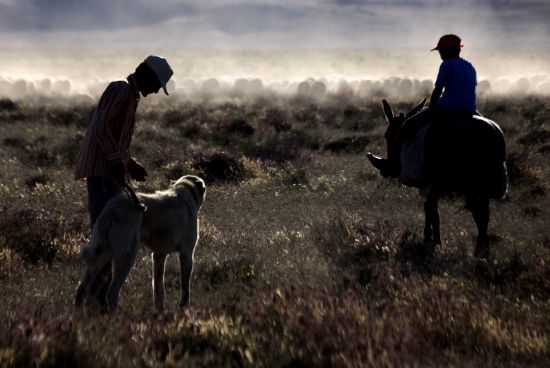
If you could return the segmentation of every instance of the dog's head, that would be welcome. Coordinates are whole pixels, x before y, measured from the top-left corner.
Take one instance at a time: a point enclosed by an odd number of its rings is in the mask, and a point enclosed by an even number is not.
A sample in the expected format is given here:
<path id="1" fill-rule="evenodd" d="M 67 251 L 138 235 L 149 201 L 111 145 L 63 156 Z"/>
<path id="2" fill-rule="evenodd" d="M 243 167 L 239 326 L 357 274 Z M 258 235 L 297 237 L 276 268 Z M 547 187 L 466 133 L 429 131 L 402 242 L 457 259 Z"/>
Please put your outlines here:
<path id="1" fill-rule="evenodd" d="M 205 197 L 206 187 L 204 181 L 200 177 L 192 175 L 186 175 L 179 178 L 179 179 L 172 183 L 172 185 L 178 193 L 188 191 L 191 193 L 198 207 L 200 207 Z"/>

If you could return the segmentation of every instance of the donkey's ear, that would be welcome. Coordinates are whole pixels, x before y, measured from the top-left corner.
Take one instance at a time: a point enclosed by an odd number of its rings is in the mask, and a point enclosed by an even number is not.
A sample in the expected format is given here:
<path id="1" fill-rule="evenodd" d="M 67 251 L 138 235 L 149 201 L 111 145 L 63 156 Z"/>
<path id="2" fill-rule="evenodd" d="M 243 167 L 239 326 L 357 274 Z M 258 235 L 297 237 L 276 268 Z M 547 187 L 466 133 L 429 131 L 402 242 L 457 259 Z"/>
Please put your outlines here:
<path id="1" fill-rule="evenodd" d="M 387 101 L 388 100 L 383 99 L 382 101 L 383 107 L 384 112 L 388 120 L 388 122 L 392 120 L 394 117 L 394 115 L 391 107 Z"/>
<path id="2" fill-rule="evenodd" d="M 412 116 L 414 115 L 423 108 L 427 100 L 427 97 L 425 97 L 421 102 L 408 113 L 407 114 L 406 116 L 407 118 Z"/>

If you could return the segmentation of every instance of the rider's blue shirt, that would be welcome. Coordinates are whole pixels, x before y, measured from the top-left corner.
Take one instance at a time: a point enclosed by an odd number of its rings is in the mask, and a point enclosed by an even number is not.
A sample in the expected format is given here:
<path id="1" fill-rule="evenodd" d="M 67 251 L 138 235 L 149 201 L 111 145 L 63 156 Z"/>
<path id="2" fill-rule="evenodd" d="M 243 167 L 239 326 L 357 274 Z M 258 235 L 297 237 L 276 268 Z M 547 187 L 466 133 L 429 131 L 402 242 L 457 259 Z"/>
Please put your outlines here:
<path id="1" fill-rule="evenodd" d="M 438 106 L 445 109 L 472 111 L 476 111 L 476 89 L 477 81 L 476 72 L 472 64 L 462 58 L 459 57 L 451 59 L 445 60 L 441 63 L 435 85 L 443 88 L 443 95 L 438 102 Z"/>

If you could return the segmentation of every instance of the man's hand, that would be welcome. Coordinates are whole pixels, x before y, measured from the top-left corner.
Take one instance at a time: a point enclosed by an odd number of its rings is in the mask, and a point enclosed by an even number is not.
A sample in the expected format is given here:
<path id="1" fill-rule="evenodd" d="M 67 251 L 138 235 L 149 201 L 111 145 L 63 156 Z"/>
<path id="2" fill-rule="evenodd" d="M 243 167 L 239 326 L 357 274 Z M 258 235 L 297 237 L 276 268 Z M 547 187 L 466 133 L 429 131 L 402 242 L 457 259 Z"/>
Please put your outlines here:
<path id="1" fill-rule="evenodd" d="M 116 184 L 122 186 L 125 182 L 126 170 L 124 165 L 123 162 L 116 162 L 112 164 L 108 168 L 107 172 L 107 176 Z"/>
<path id="2" fill-rule="evenodd" d="M 145 181 L 147 175 L 147 171 L 146 170 L 142 165 L 137 162 L 133 160 L 130 160 L 128 164 L 128 171 L 131 178 L 137 181 Z"/>

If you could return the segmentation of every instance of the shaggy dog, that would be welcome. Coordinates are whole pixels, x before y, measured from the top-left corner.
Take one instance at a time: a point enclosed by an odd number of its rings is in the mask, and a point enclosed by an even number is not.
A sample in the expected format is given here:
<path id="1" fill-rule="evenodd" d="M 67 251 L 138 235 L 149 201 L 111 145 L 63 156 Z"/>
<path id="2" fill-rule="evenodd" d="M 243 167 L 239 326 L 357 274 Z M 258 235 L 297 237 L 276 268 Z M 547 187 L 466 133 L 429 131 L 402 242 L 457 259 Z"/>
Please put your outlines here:
<path id="1" fill-rule="evenodd" d="M 114 269 L 113 279 L 107 292 L 107 306 L 111 312 L 117 310 L 119 293 L 134 263 L 140 244 L 145 244 L 152 250 L 153 270 L 153 290 L 156 307 L 161 312 L 164 308 L 164 272 L 166 256 L 170 253 L 179 252 L 181 291 L 180 306 L 185 307 L 189 305 L 190 283 L 193 264 L 193 253 L 199 237 L 198 216 L 205 194 L 205 185 L 203 180 L 196 176 L 188 175 L 182 177 L 172 184 L 169 189 L 151 194 L 138 194 L 140 201 L 146 205 L 147 211 L 142 213 L 127 195 L 119 195 L 108 202 L 94 226 L 92 233 L 91 243 L 84 247 L 80 255 L 88 267 L 87 271 L 76 292 L 75 305 L 80 307 L 88 294 L 92 282 L 107 263 L 113 261 Z"/>

